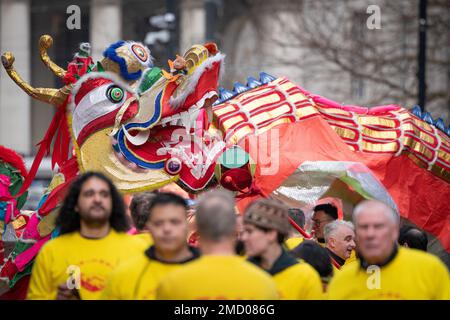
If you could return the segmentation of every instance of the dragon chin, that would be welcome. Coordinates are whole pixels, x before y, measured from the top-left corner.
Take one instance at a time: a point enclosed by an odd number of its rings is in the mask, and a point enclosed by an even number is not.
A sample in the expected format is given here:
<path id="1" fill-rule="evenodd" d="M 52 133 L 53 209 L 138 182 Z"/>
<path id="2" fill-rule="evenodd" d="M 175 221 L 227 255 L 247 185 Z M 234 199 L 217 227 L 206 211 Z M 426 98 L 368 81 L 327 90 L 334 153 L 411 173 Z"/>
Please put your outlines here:
<path id="1" fill-rule="evenodd" d="M 178 180 L 178 176 L 172 176 L 166 173 L 164 169 L 158 170 L 146 170 L 142 172 L 136 172 L 136 170 L 126 165 L 118 159 L 111 145 L 109 134 L 110 128 L 106 128 L 91 135 L 79 149 L 77 153 L 80 169 L 83 171 L 100 171 L 106 174 L 115 184 L 121 192 L 129 193 L 138 192 L 161 187 L 168 183 Z M 95 158 L 90 156 L 95 154 Z"/>

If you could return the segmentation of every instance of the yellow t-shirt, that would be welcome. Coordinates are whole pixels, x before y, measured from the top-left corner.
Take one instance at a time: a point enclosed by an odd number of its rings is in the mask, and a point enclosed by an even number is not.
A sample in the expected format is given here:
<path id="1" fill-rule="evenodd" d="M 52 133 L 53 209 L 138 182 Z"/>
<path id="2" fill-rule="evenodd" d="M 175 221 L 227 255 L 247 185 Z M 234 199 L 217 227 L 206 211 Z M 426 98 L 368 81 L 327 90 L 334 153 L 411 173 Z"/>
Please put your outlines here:
<path id="1" fill-rule="evenodd" d="M 280 299 L 291 300 L 315 300 L 322 299 L 323 297 L 322 283 L 319 275 L 313 267 L 304 262 L 300 262 L 294 265 L 293 265 L 274 275 L 273 278 L 276 282 L 278 291 L 280 295 Z"/>
<path id="2" fill-rule="evenodd" d="M 328 289 L 328 293 L 329 299 L 336 300 L 352 299 L 359 300 L 365 299 L 370 300 L 388 300 L 399 299 L 403 300 L 410 299 L 424 300 L 433 299 L 450 299 L 450 280 L 448 271 L 445 265 L 436 257 L 430 254 L 417 250 L 400 247 L 396 256 L 386 265 L 377 270 L 371 268 L 366 270 L 361 267 L 360 263 L 352 263 L 343 269 L 332 279 Z"/>
<path id="3" fill-rule="evenodd" d="M 103 291 L 101 299 L 110 300 L 154 300 L 156 297 L 156 289 L 162 278 L 172 271 L 179 269 L 188 262 L 198 258 L 199 254 L 197 250 L 191 248 L 193 255 L 191 259 L 178 263 L 168 263 L 159 261 L 155 259 L 152 248 L 132 259 L 121 264 L 113 271 L 108 280 L 106 287 Z"/>
<path id="4" fill-rule="evenodd" d="M 71 283 L 74 287 L 78 285 L 81 299 L 98 299 L 106 284 L 106 280 L 114 268 L 120 263 L 141 253 L 147 248 L 147 244 L 138 238 L 111 230 L 107 236 L 101 239 L 91 239 L 83 238 L 78 231 L 60 236 L 45 244 L 37 256 L 33 266 L 28 292 L 27 299 L 52 300 L 57 297 L 57 287 L 64 283 Z"/>
<path id="5" fill-rule="evenodd" d="M 288 238 L 285 242 L 286 247 L 290 250 L 293 250 L 295 248 L 304 241 L 304 238 L 302 237 L 290 237 L 292 238 Z"/>
<path id="6" fill-rule="evenodd" d="M 358 261 L 356 257 L 355 249 L 354 251 L 353 249 L 349 258 L 345 260 L 344 264 L 339 267 L 341 268 L 336 267 L 336 265 L 332 262 L 333 271 L 333 275 L 335 275 L 340 272 L 341 272 L 343 268 L 347 268 L 350 264 L 357 263 Z M 334 259 L 332 258 L 334 257 L 330 256 L 331 259 Z"/>
<path id="7" fill-rule="evenodd" d="M 157 299 L 164 300 L 269 300 L 277 299 L 278 296 L 275 283 L 268 274 L 237 256 L 206 255 L 180 269 L 170 273 L 162 280 L 157 290 Z"/>
<path id="8" fill-rule="evenodd" d="M 350 257 L 346 260 L 344 265 L 347 265 L 358 260 L 356 257 L 356 253 L 355 250 L 352 250 Z"/>
<path id="9" fill-rule="evenodd" d="M 274 262 L 270 270 L 266 270 L 273 278 L 276 284 L 280 299 L 289 300 L 293 300 L 322 299 L 323 295 L 322 284 L 319 274 L 312 266 L 301 260 L 298 260 L 283 249 L 279 257 Z M 260 266 L 261 262 L 261 258 L 256 257 L 252 257 L 248 260 L 256 265 Z"/>
<path id="10" fill-rule="evenodd" d="M 141 232 L 143 233 L 138 233 L 133 235 L 133 236 L 146 242 L 147 246 L 149 247 L 153 245 L 153 240 L 151 234 L 148 232 Z"/>

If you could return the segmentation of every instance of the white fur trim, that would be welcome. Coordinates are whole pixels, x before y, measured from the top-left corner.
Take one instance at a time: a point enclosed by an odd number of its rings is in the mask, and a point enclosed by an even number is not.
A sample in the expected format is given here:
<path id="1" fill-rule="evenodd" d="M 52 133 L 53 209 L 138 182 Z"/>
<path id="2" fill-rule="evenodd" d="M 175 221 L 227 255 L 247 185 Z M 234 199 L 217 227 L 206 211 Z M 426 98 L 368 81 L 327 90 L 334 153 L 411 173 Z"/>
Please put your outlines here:
<path id="1" fill-rule="evenodd" d="M 123 89 L 131 93 L 138 99 L 138 96 L 134 90 L 125 82 L 121 78 L 115 74 L 111 72 L 91 72 L 84 75 L 77 81 L 72 89 L 71 93 L 71 97 L 69 107 L 71 114 L 75 108 L 74 102 L 74 98 L 78 92 L 83 83 L 91 79 L 104 78 L 112 81 Z"/>

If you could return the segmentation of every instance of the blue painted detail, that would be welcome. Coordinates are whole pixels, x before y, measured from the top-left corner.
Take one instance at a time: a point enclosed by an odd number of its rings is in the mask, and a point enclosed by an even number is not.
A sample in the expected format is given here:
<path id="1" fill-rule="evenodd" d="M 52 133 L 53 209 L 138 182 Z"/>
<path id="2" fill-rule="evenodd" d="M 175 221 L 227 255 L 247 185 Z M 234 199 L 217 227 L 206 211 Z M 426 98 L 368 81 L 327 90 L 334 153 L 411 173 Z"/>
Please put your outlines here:
<path id="1" fill-rule="evenodd" d="M 445 126 L 444 122 L 442 118 L 438 118 L 434 123 L 435 126 L 442 131 L 445 132 Z"/>
<path id="2" fill-rule="evenodd" d="M 450 137 L 450 126 L 449 124 L 446 131 L 447 135 L 449 135 Z"/>
<path id="3" fill-rule="evenodd" d="M 424 112 L 426 113 L 422 114 L 422 119 L 426 122 L 430 124 L 433 124 L 434 122 L 434 120 L 429 112 Z"/>
<path id="4" fill-rule="evenodd" d="M 234 85 L 233 91 L 237 94 L 243 93 L 244 92 L 248 90 L 249 90 L 249 88 L 242 84 L 238 82 L 237 81 Z"/>
<path id="5" fill-rule="evenodd" d="M 421 118 L 422 114 L 422 111 L 420 107 L 421 106 L 415 105 L 412 110 L 411 112 L 416 116 L 419 118 Z"/>
<path id="6" fill-rule="evenodd" d="M 235 96 L 235 93 L 229 90 L 225 89 L 221 87 L 219 90 L 220 100 L 223 102 Z"/>
<path id="7" fill-rule="evenodd" d="M 262 85 L 262 83 L 258 81 L 258 80 L 253 77 L 249 76 L 251 77 L 248 77 L 247 82 L 247 87 L 248 87 L 252 89 L 258 87 Z"/>
<path id="8" fill-rule="evenodd" d="M 127 160 L 134 163 L 143 168 L 152 169 L 160 169 L 164 168 L 164 161 L 154 163 L 150 163 L 142 160 L 138 158 L 130 152 L 126 146 L 125 142 L 126 138 L 122 127 L 117 134 L 117 138 L 119 150 Z M 146 128 L 150 126 L 159 120 L 161 112 L 161 108 L 162 90 L 158 95 L 155 101 L 155 113 L 149 121 L 145 123 L 129 123 L 125 125 L 125 129 L 130 130 L 136 128 Z"/>
<path id="9" fill-rule="evenodd" d="M 40 201 L 36 209 L 37 210 L 42 206 L 47 199 L 49 195 L 50 194 L 47 194 L 43 196 Z"/>
<path id="10" fill-rule="evenodd" d="M 264 72 L 260 72 L 260 82 L 263 82 L 261 83 L 266 84 L 276 79 L 276 78 L 271 75 L 268 74 Z"/>
<path id="11" fill-rule="evenodd" d="M 58 226 L 56 226 L 53 231 L 52 230 L 51 236 L 50 238 L 52 239 L 57 237 L 60 233 L 60 227 Z"/>
<path id="12" fill-rule="evenodd" d="M 7 206 L 7 203 L 5 202 L 0 202 L 0 220 L 4 220 L 5 218 Z"/>
<path id="13" fill-rule="evenodd" d="M 120 68 L 120 72 L 122 77 L 127 80 L 136 80 L 140 78 L 142 74 L 141 70 L 131 73 L 128 72 L 126 61 L 125 59 L 117 55 L 117 54 L 115 50 L 125 44 L 125 41 L 122 40 L 112 44 L 103 52 L 103 56 L 110 59 L 118 64 Z"/>

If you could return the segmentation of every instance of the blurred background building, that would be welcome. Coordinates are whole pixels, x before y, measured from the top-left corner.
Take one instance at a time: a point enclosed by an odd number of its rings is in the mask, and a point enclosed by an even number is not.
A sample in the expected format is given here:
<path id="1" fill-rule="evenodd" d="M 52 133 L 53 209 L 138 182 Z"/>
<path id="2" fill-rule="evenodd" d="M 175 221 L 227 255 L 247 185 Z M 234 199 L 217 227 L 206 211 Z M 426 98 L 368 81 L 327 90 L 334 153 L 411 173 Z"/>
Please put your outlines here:
<path id="1" fill-rule="evenodd" d="M 0 52 L 12 51 L 16 58 L 15 66 L 22 77 L 36 87 L 59 87 L 63 84 L 41 63 L 38 52 L 38 39 L 43 34 L 50 34 L 55 40 L 49 54 L 59 65 L 66 66 L 78 48 L 79 43 L 87 41 L 91 43 L 94 60 L 100 59 L 102 51 L 110 44 L 120 39 L 130 39 L 144 42 L 150 49 L 158 66 L 167 68 L 167 59 L 183 53 L 191 44 L 215 41 L 226 55 L 226 73 L 221 85 L 230 88 L 235 81 L 246 82 L 247 75 L 257 76 L 261 70 L 277 76 L 284 75 L 307 90 L 345 104 L 372 106 L 395 103 L 410 109 L 417 101 L 419 0 L 353 0 L 339 1 L 317 0 L 64 0 L 0 0 Z M 15 85 L 1 67 L 0 76 L 0 143 L 16 150 L 29 158 L 29 163 L 37 150 L 36 144 L 42 139 L 55 112 L 53 108 L 30 98 Z M 441 116 L 448 126 L 450 119 L 450 36 L 450 0 L 428 0 L 427 61 L 427 90 L 426 109 L 435 119 Z M 81 18 L 80 29 L 69 30 L 65 24 L 71 14 L 66 11 L 73 3 L 79 7 Z M 367 24 L 371 14 L 367 9 L 372 4 L 380 8 L 380 29 L 370 29 Z M 51 172 L 44 162 L 40 175 L 49 176 Z"/>
<path id="2" fill-rule="evenodd" d="M 0 51 L 12 51 L 16 57 L 16 67 L 20 74 L 34 86 L 57 87 L 61 85 L 60 80 L 50 73 L 39 60 L 37 41 L 42 34 L 50 34 L 55 39 L 50 54 L 57 63 L 64 66 L 70 61 L 80 42 L 90 41 L 94 60 L 100 59 L 105 47 L 120 39 L 131 39 L 144 42 L 151 50 L 157 65 L 167 68 L 167 59 L 183 53 L 191 44 L 215 41 L 226 55 L 226 73 L 221 85 L 228 88 L 235 81 L 245 82 L 248 75 L 257 76 L 260 70 L 276 75 L 284 75 L 309 91 L 343 103 L 370 106 L 393 103 L 410 108 L 417 102 L 418 2 L 409 0 L 390 1 L 384 0 L 352 0 L 342 1 L 312 0 L 80 0 L 0 0 Z M 2 69 L 0 76 L 0 143 L 12 148 L 27 156 L 32 156 L 36 151 L 36 145 L 43 136 L 55 111 L 52 107 L 31 99 L 19 90 Z M 427 83 L 427 110 L 436 118 L 441 117 L 449 124 L 450 88 L 450 2 L 446 0 L 428 0 Z M 81 9 L 81 29 L 69 30 L 66 25 L 69 14 L 66 9 L 74 3 Z M 381 18 L 380 29 L 369 29 L 366 24 L 371 14 L 366 12 L 369 5 L 379 5 Z"/>

